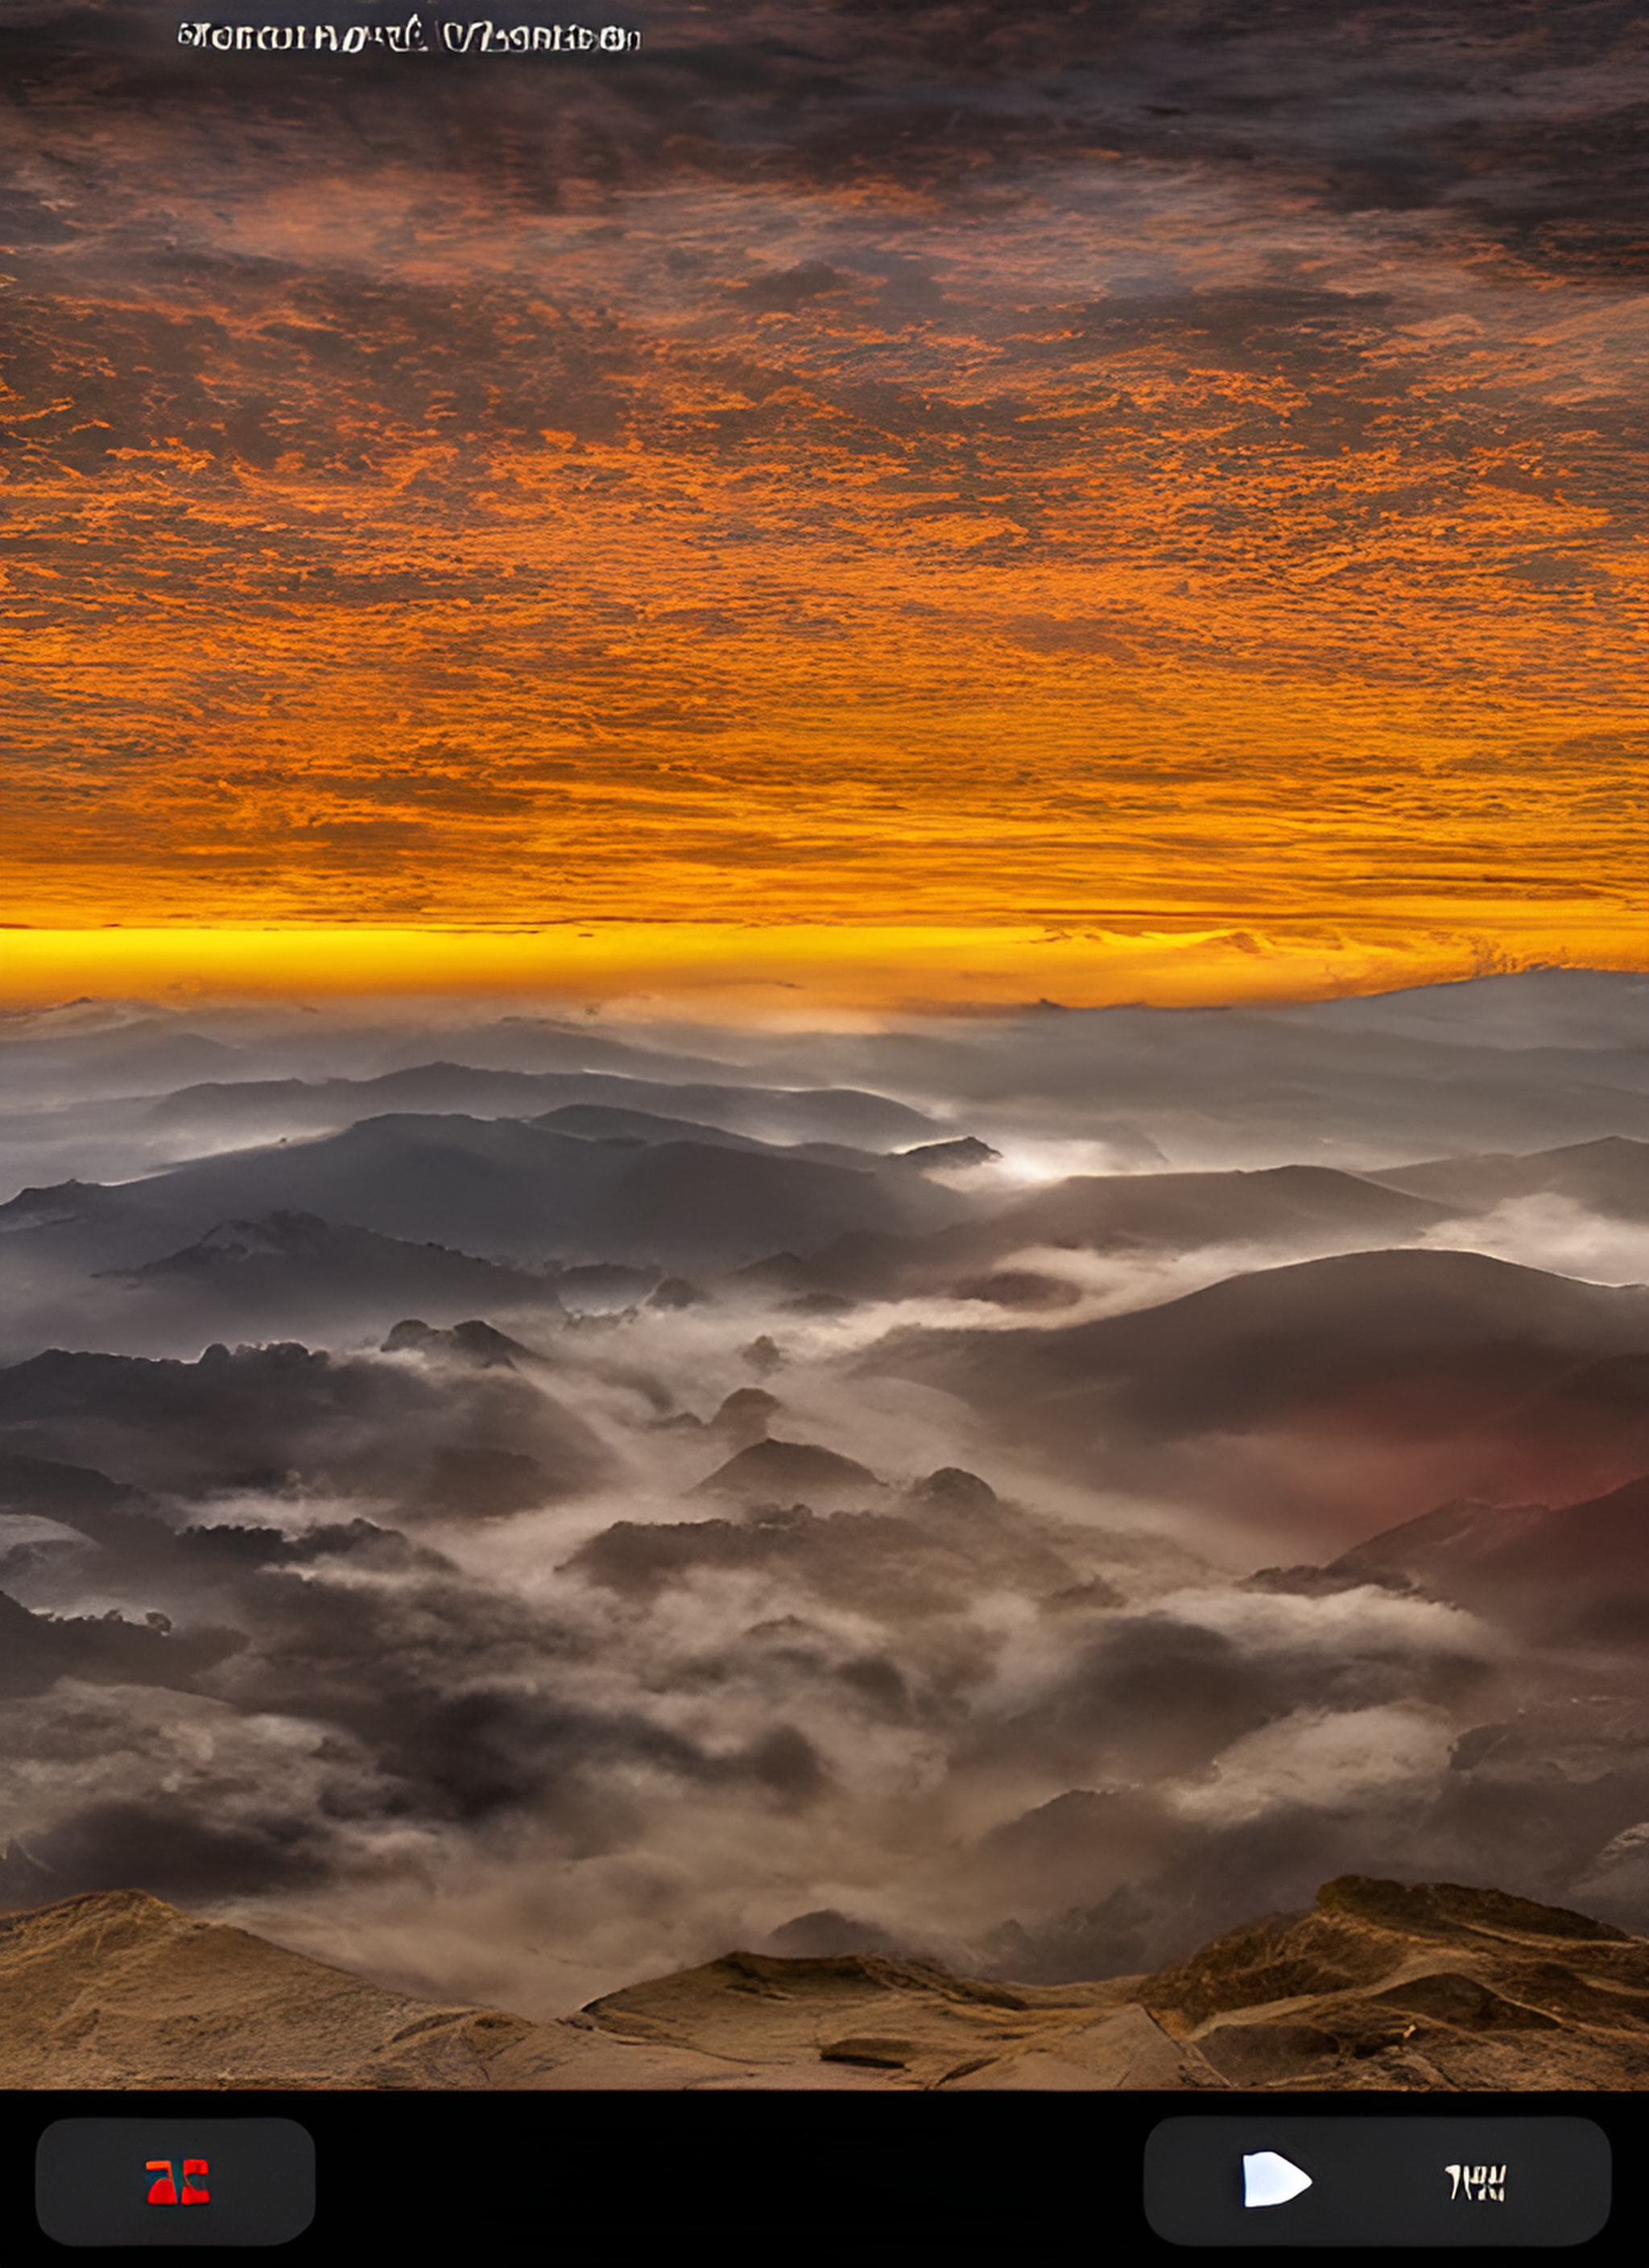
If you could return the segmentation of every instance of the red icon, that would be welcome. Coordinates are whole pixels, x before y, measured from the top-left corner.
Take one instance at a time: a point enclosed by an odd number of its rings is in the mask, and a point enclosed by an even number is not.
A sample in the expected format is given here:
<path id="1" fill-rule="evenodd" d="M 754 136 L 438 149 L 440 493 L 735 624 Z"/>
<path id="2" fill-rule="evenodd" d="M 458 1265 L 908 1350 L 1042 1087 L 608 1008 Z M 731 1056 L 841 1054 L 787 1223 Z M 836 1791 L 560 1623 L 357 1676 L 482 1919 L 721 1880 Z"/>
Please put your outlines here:
<path id="1" fill-rule="evenodd" d="M 210 2169 L 205 2159 L 185 2159 L 182 2162 L 181 2198 L 173 2178 L 173 2161 L 148 2161 L 144 2169 L 158 2176 L 149 2189 L 147 2203 L 158 2205 L 202 2205 L 210 2202 L 210 2192 L 202 2183 Z"/>

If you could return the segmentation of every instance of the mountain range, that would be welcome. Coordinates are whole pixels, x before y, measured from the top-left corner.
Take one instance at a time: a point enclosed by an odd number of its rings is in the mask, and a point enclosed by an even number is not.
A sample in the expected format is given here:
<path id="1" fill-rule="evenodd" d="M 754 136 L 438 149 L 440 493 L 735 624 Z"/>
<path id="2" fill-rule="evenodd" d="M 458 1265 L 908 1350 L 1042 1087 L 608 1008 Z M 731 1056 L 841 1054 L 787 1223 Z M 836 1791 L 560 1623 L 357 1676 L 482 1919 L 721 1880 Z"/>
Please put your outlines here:
<path id="1" fill-rule="evenodd" d="M 1618 1220 L 1649 1221 L 1649 1144 L 1616 1136 L 1528 1155 L 1498 1153 L 1443 1159 L 1388 1170 L 1371 1177 L 1389 1186 L 1437 1202 L 1457 1213 L 1479 1214 L 1498 1204 L 1546 1196 L 1559 1197 Z"/>
<path id="2" fill-rule="evenodd" d="M 16 2088 L 592 2090 L 1182 2091 L 1189 2094 L 1640 2089 L 1649 2082 L 1649 1942 L 1577 1913 L 1480 1889 L 1345 1877 L 1324 1884 L 1311 1911 L 1240 1926 L 1166 1971 L 1056 1987 L 959 1976 L 931 1959 L 872 1952 L 807 1958 L 745 1951 L 602 1996 L 573 2017 L 535 2023 L 493 2007 L 422 2001 L 132 1890 L 99 1893 L 0 1918 L 0 1973 L 9 2016 L 0 2043 L 0 2083 Z"/>
<path id="3" fill-rule="evenodd" d="M 452 1114 L 370 1118 L 328 1137 L 204 1158 L 114 1189 L 70 1183 L 22 1193 L 0 1210 L 0 1233 L 44 1237 L 48 1254 L 107 1267 L 138 1264 L 197 1241 L 222 1223 L 296 1211 L 403 1240 L 434 1241 L 506 1263 L 540 1258 L 728 1267 L 791 1243 L 818 1247 L 852 1230 L 912 1230 L 957 1217 L 961 1202 L 918 1171 L 870 1156 L 852 1168 L 751 1143 L 731 1149 L 718 1139 L 648 1143 L 583 1138 L 512 1118 L 483 1120 Z"/>
<path id="4" fill-rule="evenodd" d="M 1366 1520 L 1372 1506 L 1419 1493 L 1427 1509 L 1446 1494 L 1549 1491 L 1559 1500 L 1595 1493 L 1638 1475 L 1649 1462 L 1649 1289 L 1587 1285 L 1467 1251 L 1358 1252 L 1244 1273 L 1164 1304 L 1073 1325 L 987 1331 L 908 1329 L 891 1334 L 862 1358 L 865 1370 L 942 1388 L 984 1413 L 997 1433 L 1066 1470 L 1127 1476 L 1172 1453 L 1182 1457 L 1176 1477 L 1238 1513 L 1247 1489 L 1277 1486 L 1277 1473 L 1243 1465 L 1238 1445 L 1292 1441 L 1314 1454 L 1312 1476 L 1324 1530 Z M 1202 1442 L 1219 1449 L 1195 1483 L 1186 1454 Z"/>

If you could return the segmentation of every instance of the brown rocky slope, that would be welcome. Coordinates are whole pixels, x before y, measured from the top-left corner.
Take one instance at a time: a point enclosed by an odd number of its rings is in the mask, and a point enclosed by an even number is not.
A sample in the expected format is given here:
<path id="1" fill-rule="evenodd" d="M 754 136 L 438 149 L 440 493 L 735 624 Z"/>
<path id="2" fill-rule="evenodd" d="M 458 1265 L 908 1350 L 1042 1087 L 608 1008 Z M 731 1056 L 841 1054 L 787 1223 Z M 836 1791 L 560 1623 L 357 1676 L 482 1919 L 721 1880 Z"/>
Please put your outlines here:
<path id="1" fill-rule="evenodd" d="M 1582 1916 L 1485 1889 L 1342 1878 L 1325 1886 L 1310 1913 L 1246 1925 L 1156 1975 L 1049 1987 L 959 1977 L 936 1964 L 869 1955 L 784 1960 L 745 1952 L 610 1994 L 569 2020 L 537 2024 L 496 2009 L 432 2004 L 385 1990 L 235 1929 L 195 1919 L 139 1890 L 92 1894 L 0 1920 L 0 2087 L 33 2088 L 947 2089 L 1419 2090 L 1649 2089 L 1649 1942 Z"/>

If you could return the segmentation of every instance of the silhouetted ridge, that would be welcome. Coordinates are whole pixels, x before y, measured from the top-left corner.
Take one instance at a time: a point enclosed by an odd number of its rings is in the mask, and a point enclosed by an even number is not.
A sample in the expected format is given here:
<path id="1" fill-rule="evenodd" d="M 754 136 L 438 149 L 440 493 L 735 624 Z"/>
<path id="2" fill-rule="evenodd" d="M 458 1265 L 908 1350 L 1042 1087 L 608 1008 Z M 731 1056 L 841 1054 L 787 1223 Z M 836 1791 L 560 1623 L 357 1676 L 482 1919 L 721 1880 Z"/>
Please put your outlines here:
<path id="1" fill-rule="evenodd" d="M 1649 1635 L 1649 1476 L 1643 1476 L 1595 1498 L 1560 1506 L 1454 1501 L 1370 1538 L 1330 1564 L 1323 1574 L 1340 1582 L 1402 1579 L 1431 1594 L 1549 1631 L 1586 1630 L 1594 1638 Z"/>
<path id="2" fill-rule="evenodd" d="M 532 1461 L 541 1502 L 588 1488 L 607 1472 L 609 1454 L 583 1420 L 497 1362 L 457 1388 L 451 1378 L 416 1365 L 335 1356 L 293 1343 L 255 1347 L 209 1347 L 196 1363 L 54 1350 L 0 1372 L 0 1446 L 49 1460 L 92 1455 L 119 1480 L 188 1495 L 225 1487 L 286 1487 L 291 1477 L 345 1493 L 392 1494 L 410 1504 L 427 1499 L 431 1469 L 444 1475 L 438 1491 L 442 1505 L 459 1508 L 452 1476 L 466 1464 L 493 1469 L 499 1459 Z M 483 1324 L 452 1347 L 469 1366 L 498 1351 Z M 496 1487 L 488 1484 L 488 1509 L 497 1509 Z"/>
<path id="3" fill-rule="evenodd" d="M 1610 1135 L 1596 1140 L 1525 1154 L 1492 1153 L 1442 1159 L 1383 1170 L 1370 1177 L 1390 1188 L 1448 1204 L 1461 1212 L 1482 1212 L 1514 1200 L 1556 1195 L 1607 1216 L 1635 1221 L 1649 1220 L 1649 1142 Z"/>
<path id="4" fill-rule="evenodd" d="M 763 1439 L 742 1449 L 700 1484 L 696 1493 L 716 1493 L 756 1500 L 793 1501 L 811 1495 L 880 1494 L 882 1484 L 869 1469 L 837 1453 L 812 1445 Z"/>

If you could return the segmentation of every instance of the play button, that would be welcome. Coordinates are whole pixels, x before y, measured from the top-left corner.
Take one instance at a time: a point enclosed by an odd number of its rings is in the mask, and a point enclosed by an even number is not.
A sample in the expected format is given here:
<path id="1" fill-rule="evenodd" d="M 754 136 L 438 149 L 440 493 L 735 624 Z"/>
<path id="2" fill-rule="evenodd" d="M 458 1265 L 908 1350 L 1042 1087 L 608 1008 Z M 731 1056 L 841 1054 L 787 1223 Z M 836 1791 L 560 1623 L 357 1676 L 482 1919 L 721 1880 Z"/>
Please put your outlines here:
<path id="1" fill-rule="evenodd" d="M 1285 2156 L 1269 2150 L 1242 2156 L 1243 2200 L 1245 2207 L 1268 2207 L 1285 2204 L 1312 2186 L 1311 2177 Z"/>
<path id="2" fill-rule="evenodd" d="M 1142 2168 L 1145 2214 L 1154 2235 L 1173 2245 L 1248 2248 L 1576 2246 L 1596 2236 L 1610 2217 L 1611 2146 L 1601 2126 L 1586 2117 L 1505 2112 L 1460 2116 L 1454 2109 L 1386 2114 L 1285 2110 L 1269 2105 L 1167 2117 L 1147 2139 Z"/>

